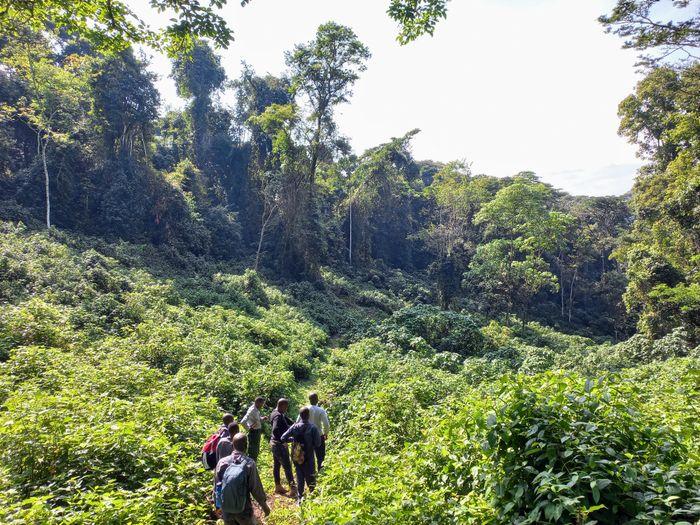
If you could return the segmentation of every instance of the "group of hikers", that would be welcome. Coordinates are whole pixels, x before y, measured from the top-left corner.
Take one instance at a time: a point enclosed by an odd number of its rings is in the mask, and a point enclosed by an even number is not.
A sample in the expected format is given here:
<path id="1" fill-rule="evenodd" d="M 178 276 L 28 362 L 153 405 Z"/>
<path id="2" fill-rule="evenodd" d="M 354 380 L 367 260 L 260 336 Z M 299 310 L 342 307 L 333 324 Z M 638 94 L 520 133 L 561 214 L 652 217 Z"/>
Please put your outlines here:
<path id="1" fill-rule="evenodd" d="M 266 399 L 262 397 L 256 398 L 239 423 L 232 414 L 225 414 L 220 429 L 208 439 L 202 450 L 205 467 L 214 470 L 214 501 L 226 525 L 251 525 L 257 523 L 253 511 L 251 495 L 267 516 L 270 511 L 257 468 L 257 464 L 264 422 L 268 420 L 271 426 L 270 445 L 273 458 L 273 475 L 276 494 L 285 494 L 301 502 L 306 486 L 311 491 L 315 488 L 317 470 L 321 470 L 325 456 L 325 446 L 330 427 L 328 416 L 325 410 L 318 405 L 318 395 L 314 392 L 308 395 L 310 405 L 300 408 L 296 423 L 288 416 L 289 400 L 284 398 L 278 400 L 275 408 L 268 417 L 261 414 Z M 289 489 L 282 486 L 281 473 L 283 469 Z M 293 463 L 295 468 L 296 480 L 292 468 Z"/>

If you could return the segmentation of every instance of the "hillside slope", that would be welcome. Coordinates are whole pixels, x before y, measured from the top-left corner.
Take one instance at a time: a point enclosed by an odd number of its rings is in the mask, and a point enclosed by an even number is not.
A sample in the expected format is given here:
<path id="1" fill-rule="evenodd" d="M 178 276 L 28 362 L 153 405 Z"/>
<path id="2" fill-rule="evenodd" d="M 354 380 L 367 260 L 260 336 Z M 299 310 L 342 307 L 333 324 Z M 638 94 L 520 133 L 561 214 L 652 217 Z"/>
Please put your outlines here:
<path id="1" fill-rule="evenodd" d="M 700 457 L 700 361 L 697 349 L 688 348 L 678 332 L 652 343 L 639 336 L 614 346 L 559 333 L 533 323 L 509 326 L 423 304 L 420 283 L 399 272 L 360 282 L 327 267 L 322 281 L 269 284 L 256 273 L 199 258 L 176 258 L 147 245 L 115 244 L 58 232 L 38 232 L 3 222 L 0 249 L 0 523 L 205 523 L 211 521 L 210 476 L 197 462 L 199 448 L 225 409 L 239 415 L 253 396 L 291 397 L 297 406 L 311 386 L 320 392 L 333 420 L 328 462 L 317 491 L 299 510 L 287 503 L 277 505 L 267 523 L 531 523 L 695 522 L 699 517 Z M 270 488 L 269 456 L 265 450 L 260 461 L 264 482 Z"/>

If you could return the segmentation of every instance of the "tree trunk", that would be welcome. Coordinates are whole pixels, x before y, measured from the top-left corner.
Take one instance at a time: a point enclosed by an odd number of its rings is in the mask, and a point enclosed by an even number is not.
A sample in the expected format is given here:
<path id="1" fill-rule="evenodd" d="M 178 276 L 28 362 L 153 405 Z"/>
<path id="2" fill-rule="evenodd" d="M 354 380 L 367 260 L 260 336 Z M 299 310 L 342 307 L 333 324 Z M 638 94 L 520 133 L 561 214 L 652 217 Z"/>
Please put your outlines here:
<path id="1" fill-rule="evenodd" d="M 352 267 L 352 258 L 353 224 L 353 220 L 352 201 L 349 206 L 349 259 L 349 263 Z"/>
<path id="2" fill-rule="evenodd" d="M 573 274 L 570 287 L 569 299 L 568 320 L 570 324 L 571 322 L 572 316 L 572 312 L 574 293 L 574 287 L 575 281 L 577 274 L 577 268 L 575 268 Z"/>
<path id="3" fill-rule="evenodd" d="M 319 154 L 320 144 L 321 128 L 322 122 L 320 114 L 316 120 L 316 129 L 312 141 L 312 150 L 310 174 L 310 191 L 313 196 L 315 189 L 315 178 L 317 167 Z"/>
<path id="4" fill-rule="evenodd" d="M 50 181 L 46 157 L 46 149 L 48 145 L 48 139 L 42 140 L 40 134 L 37 134 L 38 145 L 38 149 L 41 157 L 45 179 L 46 216 L 46 223 L 47 229 L 51 229 L 51 214 L 50 191 Z"/>
<path id="5" fill-rule="evenodd" d="M 265 213 L 263 213 L 263 220 L 261 226 L 258 245 L 257 247 L 255 260 L 254 267 L 255 272 L 258 270 L 260 255 L 266 229 L 270 219 L 272 215 L 271 211 L 265 218 Z"/>
<path id="6" fill-rule="evenodd" d="M 561 316 L 564 317 L 565 313 L 565 298 L 564 285 L 563 274 L 563 270 L 560 266 L 560 274 L 559 278 L 560 284 L 560 294 L 561 312 Z"/>

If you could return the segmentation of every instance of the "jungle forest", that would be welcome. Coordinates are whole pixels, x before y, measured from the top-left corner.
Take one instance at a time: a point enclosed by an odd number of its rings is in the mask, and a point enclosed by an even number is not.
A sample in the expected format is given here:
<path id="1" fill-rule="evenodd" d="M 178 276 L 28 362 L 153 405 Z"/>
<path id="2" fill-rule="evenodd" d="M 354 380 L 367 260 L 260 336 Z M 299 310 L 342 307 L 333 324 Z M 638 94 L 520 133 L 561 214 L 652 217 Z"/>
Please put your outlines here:
<path id="1" fill-rule="evenodd" d="M 212 474 L 201 463 L 202 446 L 228 411 L 239 420 L 255 398 L 264 397 L 263 415 L 271 412 L 279 398 L 288 398 L 293 419 L 314 390 L 331 422 L 326 458 L 315 487 L 300 501 L 275 493 L 267 422 L 257 467 L 272 512 L 265 516 L 255 504 L 255 519 L 267 525 L 492 524 L 698 524 L 700 518 L 700 3 L 695 0 L 616 0 L 596 24 L 639 58 L 640 82 L 618 105 L 619 134 L 636 148 L 642 164 L 630 193 L 614 196 L 569 195 L 527 170 L 501 177 L 477 172 L 465 159 L 446 162 L 415 158 L 412 145 L 421 132 L 417 129 L 356 152 L 338 124 L 338 111 L 352 104 L 354 89 L 372 63 L 372 52 L 351 27 L 329 20 L 284 53 L 284 74 L 272 75 L 245 64 L 237 78 L 228 77 L 220 53 L 235 48 L 236 24 L 220 14 L 226 0 L 150 0 L 148 9 L 173 16 L 160 30 L 144 23 L 125 0 L 0 0 L 0 524 L 222 524 L 212 499 Z M 451 16 L 449 0 L 383 0 L 401 46 L 440 36 L 440 24 Z M 181 107 L 165 106 L 143 47 L 166 53 Z M 665 2 L 671 15 L 658 18 L 656 8 Z M 245 10 L 270 0 L 247 0 Z"/>

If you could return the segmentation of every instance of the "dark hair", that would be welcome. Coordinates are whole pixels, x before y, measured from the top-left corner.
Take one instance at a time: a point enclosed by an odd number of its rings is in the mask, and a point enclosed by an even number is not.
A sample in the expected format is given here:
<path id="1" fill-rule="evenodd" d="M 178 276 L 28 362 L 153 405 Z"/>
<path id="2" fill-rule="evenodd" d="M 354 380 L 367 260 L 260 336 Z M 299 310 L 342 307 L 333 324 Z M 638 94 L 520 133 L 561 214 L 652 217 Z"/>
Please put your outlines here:
<path id="1" fill-rule="evenodd" d="M 277 405 L 278 407 L 281 405 L 289 405 L 289 400 L 286 398 L 281 398 L 277 401 Z"/>
<path id="2" fill-rule="evenodd" d="M 265 398 L 261 396 L 259 396 L 255 398 L 255 403 L 262 402 L 264 403 L 265 402 Z"/>
<path id="3" fill-rule="evenodd" d="M 299 414 L 300 418 L 304 421 L 308 421 L 310 416 L 310 411 L 308 407 L 304 407 L 300 409 Z"/>
<path id="4" fill-rule="evenodd" d="M 318 394 L 315 392 L 311 392 L 308 397 L 309 400 L 312 405 L 314 405 L 318 404 L 319 398 Z"/>
<path id="5" fill-rule="evenodd" d="M 229 413 L 225 413 L 227 414 L 224 414 L 222 419 L 224 424 L 227 428 L 233 421 L 234 423 L 235 419 L 233 415 Z"/>
<path id="6" fill-rule="evenodd" d="M 231 423 L 227 426 L 230 435 L 233 436 L 238 433 L 239 433 L 240 430 L 239 423 L 235 421 Z"/>
<path id="7" fill-rule="evenodd" d="M 232 442 L 233 448 L 237 451 L 242 452 L 246 452 L 248 443 L 246 434 L 240 432 L 235 434 L 232 438 Z"/>

